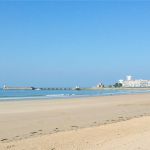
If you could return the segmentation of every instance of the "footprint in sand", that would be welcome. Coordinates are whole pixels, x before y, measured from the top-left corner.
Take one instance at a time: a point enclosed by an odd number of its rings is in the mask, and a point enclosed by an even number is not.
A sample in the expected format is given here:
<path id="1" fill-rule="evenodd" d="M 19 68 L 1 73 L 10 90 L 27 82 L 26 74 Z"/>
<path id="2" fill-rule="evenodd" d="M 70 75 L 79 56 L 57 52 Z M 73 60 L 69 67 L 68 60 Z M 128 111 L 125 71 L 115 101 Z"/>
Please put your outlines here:
<path id="1" fill-rule="evenodd" d="M 59 130 L 59 128 L 55 128 L 54 131 L 54 132 L 58 132 Z"/>
<path id="2" fill-rule="evenodd" d="M 6 138 L 0 140 L 3 142 L 4 141 L 8 141 L 8 139 L 4 139 Z"/>
<path id="3" fill-rule="evenodd" d="M 116 120 L 111 120 L 111 122 L 116 122 Z"/>
<path id="4" fill-rule="evenodd" d="M 15 136 L 18 137 L 20 136 Z"/>
<path id="5" fill-rule="evenodd" d="M 117 117 L 120 119 L 121 119 L 125 118 L 122 116 Z"/>
<path id="6" fill-rule="evenodd" d="M 15 138 L 19 138 L 19 136 L 15 136 Z"/>
<path id="7" fill-rule="evenodd" d="M 78 128 L 78 126 L 70 126 L 73 128 Z"/>
<path id="8" fill-rule="evenodd" d="M 15 147 L 15 145 L 9 145 L 5 148 L 9 149 Z"/>
<path id="9" fill-rule="evenodd" d="M 38 132 L 32 132 L 29 134 L 36 134 Z"/>

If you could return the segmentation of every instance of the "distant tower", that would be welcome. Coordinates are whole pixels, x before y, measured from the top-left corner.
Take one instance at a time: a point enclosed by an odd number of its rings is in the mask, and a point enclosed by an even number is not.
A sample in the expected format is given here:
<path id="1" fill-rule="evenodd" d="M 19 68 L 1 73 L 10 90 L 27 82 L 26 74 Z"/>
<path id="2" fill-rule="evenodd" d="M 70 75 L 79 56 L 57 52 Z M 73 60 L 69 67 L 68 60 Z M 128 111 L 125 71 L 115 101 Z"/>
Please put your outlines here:
<path id="1" fill-rule="evenodd" d="M 6 85 L 5 86 L 4 84 L 3 89 L 6 89 Z"/>
<path id="2" fill-rule="evenodd" d="M 126 76 L 126 80 L 129 81 L 133 80 L 133 77 L 131 75 L 127 75 L 129 76 Z"/>

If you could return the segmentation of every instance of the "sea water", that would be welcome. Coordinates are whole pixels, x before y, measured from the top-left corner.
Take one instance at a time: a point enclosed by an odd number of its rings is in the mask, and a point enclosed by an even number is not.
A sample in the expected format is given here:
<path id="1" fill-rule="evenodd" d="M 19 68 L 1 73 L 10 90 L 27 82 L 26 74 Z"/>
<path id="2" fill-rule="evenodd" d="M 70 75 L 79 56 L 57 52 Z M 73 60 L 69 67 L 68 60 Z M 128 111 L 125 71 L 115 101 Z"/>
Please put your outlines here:
<path id="1" fill-rule="evenodd" d="M 80 91 L 74 90 L 6 90 L 0 89 L 0 101 L 4 101 L 19 100 L 41 99 L 53 99 L 62 98 L 79 97 L 83 97 L 96 96 L 100 96 L 117 95 L 131 94 L 142 93 L 150 93 L 150 90 L 118 90 L 113 89 L 109 90 L 105 89 L 101 90 L 78 90 Z"/>

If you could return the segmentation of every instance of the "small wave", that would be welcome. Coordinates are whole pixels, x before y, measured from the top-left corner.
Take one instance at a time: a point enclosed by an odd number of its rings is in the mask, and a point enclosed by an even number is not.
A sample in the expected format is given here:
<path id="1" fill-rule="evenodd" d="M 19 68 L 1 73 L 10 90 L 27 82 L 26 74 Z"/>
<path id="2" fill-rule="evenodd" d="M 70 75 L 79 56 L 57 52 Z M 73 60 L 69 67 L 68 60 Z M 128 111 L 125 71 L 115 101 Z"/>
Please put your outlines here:
<path id="1" fill-rule="evenodd" d="M 23 97 L 19 96 L 21 97 L 0 97 L 0 100 L 18 100 L 27 99 L 31 99 L 42 98 L 42 96 L 29 96 Z"/>
<path id="2" fill-rule="evenodd" d="M 77 96 L 74 94 L 50 94 L 45 96 L 50 97 L 62 97 L 73 96 Z"/>

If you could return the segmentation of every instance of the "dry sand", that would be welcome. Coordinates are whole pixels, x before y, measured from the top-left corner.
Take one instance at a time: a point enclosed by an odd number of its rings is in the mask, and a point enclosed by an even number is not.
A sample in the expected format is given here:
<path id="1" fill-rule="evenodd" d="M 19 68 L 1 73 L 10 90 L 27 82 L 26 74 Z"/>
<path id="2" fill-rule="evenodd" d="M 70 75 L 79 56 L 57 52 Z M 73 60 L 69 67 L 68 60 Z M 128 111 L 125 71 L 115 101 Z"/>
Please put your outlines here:
<path id="1" fill-rule="evenodd" d="M 150 146 L 150 117 L 148 117 L 150 115 L 150 94 L 140 94 L 138 95 L 130 95 L 110 96 L 98 97 L 84 98 L 61 100 L 48 100 L 12 102 L 0 102 L 0 150 L 70 150 L 74 149 L 75 150 L 111 150 L 109 149 L 118 150 L 136 150 L 140 149 L 144 150 L 148 150 Z M 148 116 L 146 117 L 141 117 L 143 116 Z"/>
<path id="2" fill-rule="evenodd" d="M 145 117 L 141 118 L 138 118 L 126 121 L 104 125 L 97 127 L 93 127 L 82 129 L 80 129 L 76 131 L 69 131 L 57 133 L 49 135 L 44 135 L 37 137 L 15 141 L 7 143 L 4 143 L 0 144 L 0 150 L 149 150 L 150 148 L 150 117 Z"/>

